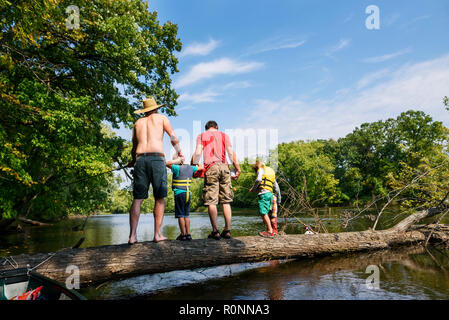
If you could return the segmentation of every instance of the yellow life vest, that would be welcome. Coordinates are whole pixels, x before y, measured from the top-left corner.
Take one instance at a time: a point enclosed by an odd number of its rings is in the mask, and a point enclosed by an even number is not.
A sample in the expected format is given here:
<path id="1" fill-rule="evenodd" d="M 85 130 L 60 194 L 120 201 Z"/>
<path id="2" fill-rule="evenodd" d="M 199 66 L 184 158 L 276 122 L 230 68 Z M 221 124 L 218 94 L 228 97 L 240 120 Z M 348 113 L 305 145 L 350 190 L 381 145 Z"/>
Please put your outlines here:
<path id="1" fill-rule="evenodd" d="M 267 191 L 273 192 L 273 185 L 275 181 L 275 173 L 273 169 L 267 166 L 260 168 L 264 170 L 264 175 L 263 173 L 261 184 L 260 182 L 259 188 L 269 190 Z"/>
<path id="2" fill-rule="evenodd" d="M 186 199 L 185 203 L 188 203 L 190 195 L 190 190 L 192 179 L 178 180 L 180 179 L 173 179 L 172 182 L 172 188 L 176 188 L 175 187 L 182 190 L 186 190 Z"/>
<path id="3" fill-rule="evenodd" d="M 188 165 L 181 165 L 179 168 L 179 174 L 177 177 L 172 180 L 172 189 L 176 188 L 182 190 L 186 190 L 186 203 L 188 203 L 190 195 L 190 188 L 192 180 L 193 170 L 192 166 Z"/>

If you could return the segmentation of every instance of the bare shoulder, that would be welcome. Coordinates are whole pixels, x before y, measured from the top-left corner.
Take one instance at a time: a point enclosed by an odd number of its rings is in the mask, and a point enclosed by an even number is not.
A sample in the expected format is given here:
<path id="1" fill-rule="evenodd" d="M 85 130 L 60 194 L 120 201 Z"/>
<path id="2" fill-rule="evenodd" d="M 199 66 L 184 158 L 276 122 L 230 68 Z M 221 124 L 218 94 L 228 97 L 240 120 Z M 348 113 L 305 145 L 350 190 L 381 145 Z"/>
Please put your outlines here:
<path id="1" fill-rule="evenodd" d="M 136 121 L 134 124 L 134 128 L 135 127 L 141 126 L 139 125 L 144 122 L 145 118 L 140 118 L 137 120 Z"/>
<path id="2" fill-rule="evenodd" d="M 169 122 L 169 120 L 167 116 L 159 113 L 157 114 L 156 115 L 165 122 L 167 122 L 165 121 Z"/>
<path id="3" fill-rule="evenodd" d="M 172 125 L 171 124 L 169 118 L 165 115 L 159 114 L 159 116 L 161 120 L 163 123 L 164 127 L 168 127 Z"/>

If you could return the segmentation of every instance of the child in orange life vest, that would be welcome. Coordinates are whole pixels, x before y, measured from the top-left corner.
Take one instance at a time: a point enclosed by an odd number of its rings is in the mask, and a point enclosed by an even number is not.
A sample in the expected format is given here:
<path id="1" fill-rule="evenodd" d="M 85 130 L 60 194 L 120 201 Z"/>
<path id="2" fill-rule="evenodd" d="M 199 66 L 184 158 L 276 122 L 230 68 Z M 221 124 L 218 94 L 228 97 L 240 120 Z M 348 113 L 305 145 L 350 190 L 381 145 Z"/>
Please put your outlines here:
<path id="1" fill-rule="evenodd" d="M 277 235 L 277 206 L 281 201 L 281 197 L 280 190 L 275 178 L 275 173 L 273 169 L 267 166 L 263 162 L 257 161 L 256 162 L 253 167 L 257 174 L 255 182 L 253 186 L 250 190 L 250 192 L 258 192 L 258 200 L 259 212 L 267 229 L 266 231 L 258 233 L 264 237 L 269 237 Z M 274 190 L 276 195 L 275 196 L 273 190 Z"/>
<path id="2" fill-rule="evenodd" d="M 171 169 L 173 174 L 172 179 L 172 188 L 174 192 L 175 210 L 175 217 L 177 218 L 181 233 L 176 239 L 181 241 L 192 240 L 190 233 L 190 220 L 189 216 L 191 192 L 190 191 L 190 183 L 191 183 L 193 174 L 198 170 L 202 170 L 202 166 L 198 165 L 198 166 L 183 164 L 185 158 L 181 157 L 178 158 L 175 154 L 172 161 L 166 161 L 166 166 Z"/>

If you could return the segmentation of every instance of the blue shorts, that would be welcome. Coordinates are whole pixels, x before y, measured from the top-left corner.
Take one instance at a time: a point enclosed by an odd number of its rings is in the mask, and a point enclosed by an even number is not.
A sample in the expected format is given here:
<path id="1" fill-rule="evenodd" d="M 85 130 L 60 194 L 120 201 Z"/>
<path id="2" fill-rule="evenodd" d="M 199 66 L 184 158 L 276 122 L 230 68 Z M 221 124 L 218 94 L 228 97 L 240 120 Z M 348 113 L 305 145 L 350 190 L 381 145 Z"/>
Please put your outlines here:
<path id="1" fill-rule="evenodd" d="M 175 196 L 175 218 L 185 218 L 189 217 L 190 205 L 190 196 L 188 201 L 186 204 L 186 198 L 187 192 L 183 192 L 176 195 Z"/>

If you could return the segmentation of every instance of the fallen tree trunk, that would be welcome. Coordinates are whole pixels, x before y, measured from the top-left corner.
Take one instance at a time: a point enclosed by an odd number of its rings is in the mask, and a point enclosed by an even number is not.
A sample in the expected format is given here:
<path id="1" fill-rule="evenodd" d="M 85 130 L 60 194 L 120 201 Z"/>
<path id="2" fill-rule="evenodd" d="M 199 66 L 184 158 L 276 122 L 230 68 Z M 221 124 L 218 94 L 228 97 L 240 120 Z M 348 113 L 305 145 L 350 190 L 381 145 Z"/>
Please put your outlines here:
<path id="1" fill-rule="evenodd" d="M 358 252 L 372 250 L 387 249 L 400 246 L 415 245 L 425 241 L 430 229 L 425 227 L 409 229 L 413 224 L 423 218 L 435 215 L 440 211 L 432 209 L 422 211 L 408 217 L 389 230 L 316 234 L 310 235 L 285 235 L 272 238 L 263 238 L 259 236 L 238 237 L 228 240 L 199 239 L 185 242 L 175 241 L 164 241 L 159 243 L 149 242 L 138 243 L 131 246 L 127 244 L 77 249 L 65 249 L 49 254 L 45 253 L 29 255 L 20 255 L 12 257 L 19 267 L 32 266 L 37 266 L 36 271 L 53 279 L 64 282 L 71 273 L 66 273 L 67 267 L 72 266 L 78 267 L 81 285 L 84 285 L 139 275 L 236 263 L 319 256 L 340 253 Z M 433 233 L 430 241 L 437 242 L 447 242 L 449 238 L 449 228 L 441 228 Z M 0 264 L 0 271 L 10 266 Z"/>
<path id="2" fill-rule="evenodd" d="M 48 223 L 44 223 L 39 221 L 31 220 L 23 217 L 19 217 L 18 220 L 22 222 L 30 225 L 39 226 L 46 226 L 50 225 Z"/>

